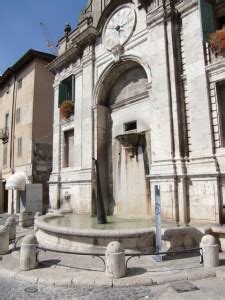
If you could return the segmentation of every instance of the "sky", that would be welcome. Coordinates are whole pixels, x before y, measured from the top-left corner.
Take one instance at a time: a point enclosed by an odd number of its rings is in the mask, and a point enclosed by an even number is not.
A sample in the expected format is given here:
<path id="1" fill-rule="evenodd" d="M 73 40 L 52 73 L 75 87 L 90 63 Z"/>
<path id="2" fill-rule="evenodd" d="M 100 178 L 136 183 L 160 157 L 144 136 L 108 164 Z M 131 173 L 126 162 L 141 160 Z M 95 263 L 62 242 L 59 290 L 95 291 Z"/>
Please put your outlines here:
<path id="1" fill-rule="evenodd" d="M 57 44 L 57 42 L 64 34 L 64 26 L 68 21 L 73 30 L 75 28 L 81 9 L 83 9 L 88 1 L 86 0 L 0 0 L 0 74 L 2 74 L 6 69 L 12 65 L 31 48 L 37 50 L 51 53 L 47 45 L 47 41 L 40 25 L 40 22 L 45 23 L 54 43 Z"/>

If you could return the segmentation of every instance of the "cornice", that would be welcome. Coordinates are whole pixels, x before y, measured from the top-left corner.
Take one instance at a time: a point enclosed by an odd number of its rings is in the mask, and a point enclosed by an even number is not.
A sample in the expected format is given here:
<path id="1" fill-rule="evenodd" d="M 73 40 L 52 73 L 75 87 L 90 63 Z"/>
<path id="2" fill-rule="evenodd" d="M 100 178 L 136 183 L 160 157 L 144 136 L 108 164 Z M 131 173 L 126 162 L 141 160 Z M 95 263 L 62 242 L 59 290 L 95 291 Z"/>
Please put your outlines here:
<path id="1" fill-rule="evenodd" d="M 207 66 L 206 65 L 206 70 L 208 73 L 212 73 L 216 71 L 220 71 L 223 70 L 224 72 L 225 68 L 225 59 L 220 58 L 222 59 L 217 61 L 213 63 L 212 63 Z"/>
<path id="2" fill-rule="evenodd" d="M 198 0 L 188 0 L 181 2 L 176 5 L 176 8 L 179 12 L 180 13 L 184 15 L 188 15 L 188 14 L 192 13 L 193 9 L 196 9 L 198 6 Z"/>
<path id="3" fill-rule="evenodd" d="M 97 31 L 95 27 L 89 26 L 89 27 L 77 35 L 72 39 L 72 43 L 69 49 L 66 50 L 63 54 L 59 56 L 51 63 L 47 66 L 48 70 L 55 73 L 62 68 L 70 63 L 74 61 L 82 56 L 83 50 L 86 46 L 94 43 L 96 39 L 97 33 Z"/>
<path id="4" fill-rule="evenodd" d="M 164 11 L 163 6 L 159 6 L 158 8 L 148 13 L 146 17 L 146 23 L 148 27 L 153 27 L 157 25 L 162 22 L 163 22 L 164 15 Z"/>
<path id="5" fill-rule="evenodd" d="M 147 14 L 146 21 L 148 27 L 153 27 L 157 25 L 162 22 L 163 22 L 164 16 L 164 9 L 163 5 L 160 5 L 159 7 L 152 11 L 151 11 Z M 198 4 L 198 0 L 187 0 L 185 1 L 181 1 L 174 5 L 175 10 L 181 14 L 186 15 L 190 13 L 195 9 L 197 8 Z M 165 7 L 166 7 L 166 10 L 167 20 L 171 19 L 173 14 L 171 14 L 171 7 L 169 3 L 167 3 Z"/>
<path id="6" fill-rule="evenodd" d="M 47 69 L 50 71 L 55 73 L 56 72 L 64 66 L 70 63 L 78 58 L 82 55 L 82 51 L 79 47 L 75 46 L 73 46 L 70 48 L 64 53 L 56 58 L 54 61 L 47 65 Z"/>
<path id="7" fill-rule="evenodd" d="M 73 39 L 72 38 L 72 43 L 73 43 L 78 46 L 83 48 L 84 47 L 87 45 L 92 44 L 95 42 L 97 35 L 97 29 L 92 26 L 90 26 L 85 29 L 85 30 L 80 33 Z"/>
<path id="8" fill-rule="evenodd" d="M 122 108 L 120 107 L 125 107 L 130 105 L 133 104 L 134 104 L 141 101 L 145 101 L 149 100 L 149 95 L 147 90 L 146 92 L 144 92 L 138 95 L 139 96 L 134 96 L 114 104 L 110 105 L 111 110 L 116 110 Z"/>

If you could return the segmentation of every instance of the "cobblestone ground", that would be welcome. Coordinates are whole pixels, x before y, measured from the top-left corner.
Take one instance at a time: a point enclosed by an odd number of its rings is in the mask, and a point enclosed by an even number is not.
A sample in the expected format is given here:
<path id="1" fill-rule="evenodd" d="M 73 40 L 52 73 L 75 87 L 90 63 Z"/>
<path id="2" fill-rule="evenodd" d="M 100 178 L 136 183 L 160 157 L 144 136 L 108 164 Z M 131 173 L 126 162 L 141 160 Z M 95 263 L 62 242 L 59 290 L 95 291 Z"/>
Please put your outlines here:
<path id="1" fill-rule="evenodd" d="M 133 299 L 131 300 L 139 299 L 176 300 L 217 300 L 221 300 L 225 299 L 225 282 L 224 278 L 216 278 L 196 281 L 191 283 L 198 289 L 187 291 L 178 292 L 173 288 L 174 283 L 161 286 L 142 287 L 144 286 L 136 287 L 111 287 L 113 288 L 105 287 L 98 288 L 88 287 L 79 287 L 69 288 L 57 287 L 26 283 L 12 279 L 2 278 L 0 275 L 0 300 L 27 300 L 31 299 L 46 300 L 70 300 L 74 299 L 81 300 L 122 300 Z M 181 291 L 184 286 L 185 282 L 178 282 L 174 285 L 181 285 Z"/>
<path id="2" fill-rule="evenodd" d="M 129 299 L 149 299 L 153 297 L 150 287 L 140 287 L 118 288 L 97 288 L 93 289 L 92 287 L 72 288 L 63 288 L 57 287 L 57 288 L 41 285 L 37 285 L 25 283 L 12 279 L 8 279 L 0 277 L 0 300 L 23 300 L 30 299 L 51 300 L 55 299 L 59 300 L 80 299 L 96 300 L 105 299 L 118 299 L 122 300 Z M 28 291 L 25 290 L 28 289 Z"/>

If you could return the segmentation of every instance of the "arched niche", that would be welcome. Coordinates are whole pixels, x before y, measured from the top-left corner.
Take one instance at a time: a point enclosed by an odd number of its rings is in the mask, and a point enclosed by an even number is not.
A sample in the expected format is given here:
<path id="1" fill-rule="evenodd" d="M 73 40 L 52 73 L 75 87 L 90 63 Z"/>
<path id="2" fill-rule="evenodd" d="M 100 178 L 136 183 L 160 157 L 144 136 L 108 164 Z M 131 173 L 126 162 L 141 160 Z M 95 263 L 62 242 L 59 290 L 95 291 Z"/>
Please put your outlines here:
<path id="1" fill-rule="evenodd" d="M 149 186 L 146 177 L 149 173 L 148 149 L 144 132 L 138 132 L 138 123 L 142 122 L 140 114 L 139 120 L 135 119 L 137 124 L 126 124 L 123 123 L 127 116 L 134 113 L 134 106 L 137 111 L 140 107 L 143 112 L 143 103 L 149 102 L 149 96 L 148 91 L 151 79 L 150 71 L 146 72 L 146 69 L 136 60 L 132 60 L 127 58 L 116 64 L 114 62 L 104 71 L 97 84 L 95 92 L 94 121 L 94 129 L 95 151 L 94 155 L 98 162 L 99 167 L 102 195 L 105 202 L 105 206 L 108 214 L 116 214 L 127 217 L 132 215 L 143 216 L 149 216 L 151 213 L 151 206 Z M 124 141 L 131 141 L 131 145 L 125 146 Z M 115 137 L 120 134 L 120 139 Z M 140 139 L 135 137 L 140 134 Z M 117 130 L 120 126 L 120 132 Z M 150 122 L 147 119 L 146 123 Z M 138 142 L 132 143 L 137 140 Z"/>
<path id="2" fill-rule="evenodd" d="M 131 56 L 122 56 L 119 62 L 118 63 L 112 62 L 108 65 L 102 73 L 97 82 L 95 87 L 94 94 L 94 104 L 97 104 L 106 106 L 106 100 L 108 95 L 112 88 L 115 83 L 119 78 L 121 76 L 130 70 L 136 68 L 140 70 L 145 78 L 147 79 L 145 83 L 146 85 L 146 91 L 151 85 L 152 79 L 151 72 L 150 68 L 147 63 L 138 57 L 130 55 Z"/>

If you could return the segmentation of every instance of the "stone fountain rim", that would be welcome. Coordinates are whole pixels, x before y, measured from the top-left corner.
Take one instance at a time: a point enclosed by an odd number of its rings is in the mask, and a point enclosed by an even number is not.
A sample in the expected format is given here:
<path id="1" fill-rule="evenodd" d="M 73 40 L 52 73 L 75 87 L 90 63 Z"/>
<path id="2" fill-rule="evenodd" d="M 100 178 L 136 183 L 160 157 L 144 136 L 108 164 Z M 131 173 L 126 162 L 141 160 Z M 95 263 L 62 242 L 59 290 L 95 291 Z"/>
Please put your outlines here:
<path id="1" fill-rule="evenodd" d="M 35 221 L 35 224 L 38 228 L 39 229 L 50 232 L 55 233 L 67 235 L 73 235 L 85 237 L 109 237 L 107 238 L 114 237 L 133 237 L 138 236 L 141 234 L 155 234 L 155 230 L 154 227 L 144 228 L 139 229 L 119 230 L 112 230 L 90 229 L 75 229 L 59 226 L 52 225 L 46 222 L 48 220 L 52 218 L 59 217 L 64 217 L 64 215 L 63 214 L 55 213 L 51 213 L 51 214 L 38 217 Z"/>

